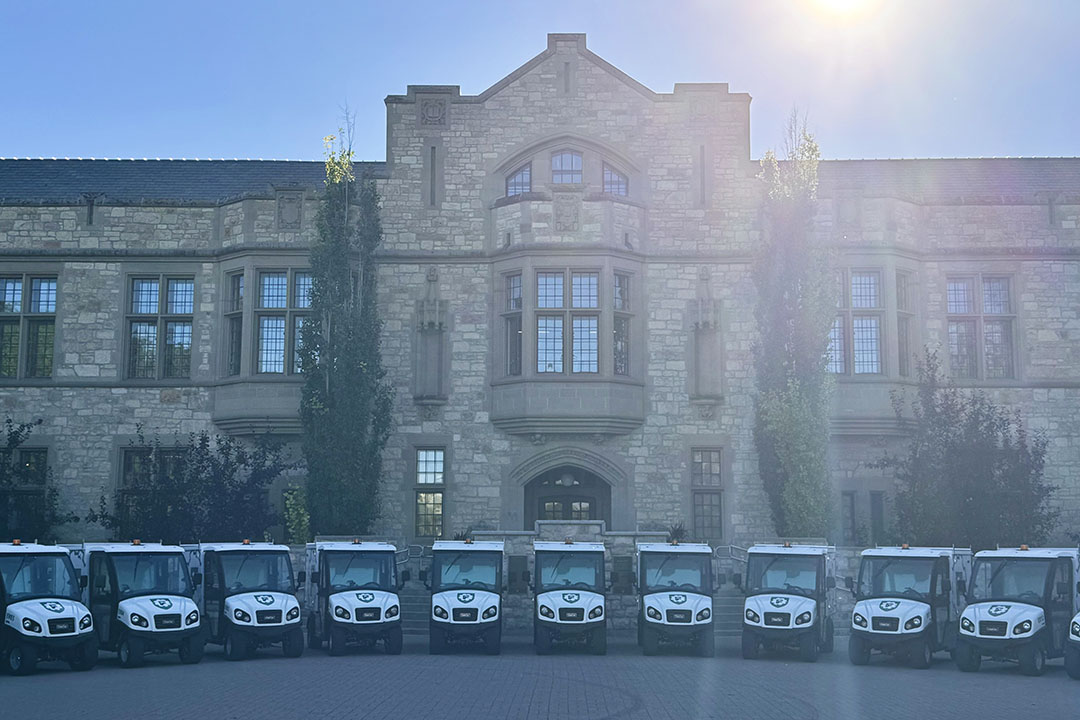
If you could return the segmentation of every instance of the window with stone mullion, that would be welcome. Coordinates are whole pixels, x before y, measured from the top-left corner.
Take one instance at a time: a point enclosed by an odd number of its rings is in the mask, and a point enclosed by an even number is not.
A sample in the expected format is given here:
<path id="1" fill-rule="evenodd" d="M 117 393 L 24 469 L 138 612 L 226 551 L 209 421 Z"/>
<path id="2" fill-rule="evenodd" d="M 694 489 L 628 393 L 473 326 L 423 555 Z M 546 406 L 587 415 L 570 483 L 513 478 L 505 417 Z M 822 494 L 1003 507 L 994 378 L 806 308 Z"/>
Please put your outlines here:
<path id="1" fill-rule="evenodd" d="M 982 378 L 993 380 L 1012 379 L 1016 377 L 1014 340 L 1015 316 L 1011 277 L 990 274 L 949 276 L 946 281 L 947 334 L 949 351 L 949 371 L 952 378 L 974 380 Z"/>
<path id="2" fill-rule="evenodd" d="M 55 321 L 57 290 L 57 278 L 28 275 L 0 276 L 0 378 L 47 378 L 52 376 L 55 333 Z"/>
<path id="3" fill-rule="evenodd" d="M 258 273 L 258 294 L 255 317 L 255 369 L 257 374 L 272 375 L 296 375 L 302 372 L 300 361 L 302 346 L 302 329 L 308 317 L 311 304 L 312 277 L 310 270 L 305 269 L 267 270 Z"/>
<path id="4" fill-rule="evenodd" d="M 128 377 L 134 379 L 181 379 L 190 377 L 194 310 L 194 277 L 158 276 L 134 276 L 129 280 L 130 297 L 128 303 Z"/>

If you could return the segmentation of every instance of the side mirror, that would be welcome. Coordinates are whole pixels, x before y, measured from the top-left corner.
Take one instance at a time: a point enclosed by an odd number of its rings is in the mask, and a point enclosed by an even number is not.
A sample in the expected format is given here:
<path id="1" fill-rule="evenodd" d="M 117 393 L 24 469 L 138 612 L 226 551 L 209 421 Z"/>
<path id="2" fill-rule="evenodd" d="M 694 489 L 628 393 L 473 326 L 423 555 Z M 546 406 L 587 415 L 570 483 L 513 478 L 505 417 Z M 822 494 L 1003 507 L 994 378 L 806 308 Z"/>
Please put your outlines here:
<path id="1" fill-rule="evenodd" d="M 825 579 L 825 585 L 826 589 L 836 589 L 836 578 L 833 576 L 827 576 Z"/>
<path id="2" fill-rule="evenodd" d="M 717 573 L 716 580 L 718 588 L 724 585 L 726 580 L 726 575 L 723 573 Z"/>
<path id="3" fill-rule="evenodd" d="M 737 588 L 742 589 L 742 578 L 741 573 L 733 573 L 731 581 Z"/>
<path id="4" fill-rule="evenodd" d="M 844 583 L 845 587 L 849 590 L 854 590 L 854 579 L 850 576 L 845 576 Z"/>
<path id="5" fill-rule="evenodd" d="M 952 589 L 952 583 L 948 577 L 942 579 L 942 585 L 943 589 L 946 593 L 950 593 Z"/>
<path id="6" fill-rule="evenodd" d="M 88 583 L 88 579 L 86 575 L 80 575 L 78 578 L 78 584 L 81 589 L 86 589 Z"/>
<path id="7" fill-rule="evenodd" d="M 203 579 L 203 574 L 197 570 L 192 576 L 192 580 L 194 587 L 198 587 L 202 585 Z"/>
<path id="8" fill-rule="evenodd" d="M 411 580 L 411 574 L 410 570 L 406 569 L 401 572 L 400 576 L 402 584 Z"/>
<path id="9" fill-rule="evenodd" d="M 1056 594 L 1059 596 L 1064 597 L 1069 594 L 1069 584 L 1066 582 L 1057 582 L 1056 585 Z"/>
<path id="10" fill-rule="evenodd" d="M 1077 594 L 1080 594 L 1080 581 L 1078 581 L 1076 586 L 1076 590 Z"/>
<path id="11" fill-rule="evenodd" d="M 957 592 L 961 595 L 967 595 L 967 587 L 965 579 L 958 579 L 956 587 L 957 587 Z"/>
<path id="12" fill-rule="evenodd" d="M 297 585 L 301 585 L 305 584 L 307 577 L 306 571 L 302 570 L 297 573 Z"/>

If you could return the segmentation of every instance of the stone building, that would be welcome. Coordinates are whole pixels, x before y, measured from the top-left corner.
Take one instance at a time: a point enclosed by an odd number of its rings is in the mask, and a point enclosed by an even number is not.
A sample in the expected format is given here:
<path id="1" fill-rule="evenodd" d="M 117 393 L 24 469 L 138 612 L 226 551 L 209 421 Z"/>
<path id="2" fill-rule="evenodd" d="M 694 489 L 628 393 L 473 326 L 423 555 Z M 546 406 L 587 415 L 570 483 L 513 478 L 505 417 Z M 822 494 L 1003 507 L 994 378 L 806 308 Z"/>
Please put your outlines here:
<path id="1" fill-rule="evenodd" d="M 683 520 L 695 537 L 741 545 L 773 534 L 752 440 L 754 290 L 748 266 L 761 230 L 762 185 L 749 147 L 750 96 L 719 84 L 676 84 L 672 93 L 655 93 L 587 50 L 583 35 L 550 35 L 544 51 L 478 96 L 462 96 L 457 86 L 414 86 L 387 98 L 387 160 L 361 164 L 381 191 L 385 237 L 378 264 L 384 360 L 395 393 L 394 430 L 385 453 L 384 533 L 415 543 L 469 527 L 505 531 L 531 530 L 536 520 L 602 520 L 611 531 L 655 530 Z M 0 164 L 0 412 L 17 420 L 44 418 L 25 459 L 53 467 L 64 506 L 80 512 L 133 477 L 141 450 L 133 446 L 140 425 L 166 439 L 201 430 L 247 436 L 270 430 L 288 440 L 297 436 L 300 381 L 293 356 L 310 284 L 307 255 L 324 167 L 319 162 L 150 160 L 2 160 Z M 831 446 L 838 544 L 869 543 L 884 536 L 889 520 L 889 479 L 867 465 L 899 441 L 889 394 L 912 385 L 913 358 L 925 344 L 939 348 L 956 382 L 985 389 L 1051 437 L 1045 477 L 1059 487 L 1062 535 L 1080 519 L 1080 158 L 823 161 L 817 231 L 840 250 L 844 294 L 837 311 L 831 367 L 838 377 Z"/>

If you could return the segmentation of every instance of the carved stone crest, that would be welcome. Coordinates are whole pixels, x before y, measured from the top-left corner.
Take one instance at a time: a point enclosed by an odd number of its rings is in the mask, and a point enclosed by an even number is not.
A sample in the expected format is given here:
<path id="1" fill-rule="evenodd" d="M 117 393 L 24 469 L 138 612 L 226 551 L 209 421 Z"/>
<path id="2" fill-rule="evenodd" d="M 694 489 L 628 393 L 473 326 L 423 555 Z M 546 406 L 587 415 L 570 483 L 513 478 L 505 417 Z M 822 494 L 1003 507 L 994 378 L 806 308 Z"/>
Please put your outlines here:
<path id="1" fill-rule="evenodd" d="M 429 98 L 420 101 L 420 121 L 422 126 L 445 126 L 447 118 L 447 100 L 444 98 Z"/>
<path id="2" fill-rule="evenodd" d="M 302 217 L 302 192 L 280 192 L 277 196 L 277 222 L 279 231 L 297 231 L 301 229 Z"/>
<path id="3" fill-rule="evenodd" d="M 556 232 L 576 232 L 580 227 L 581 202 L 578 194 L 560 193 L 554 196 L 554 215 Z"/>

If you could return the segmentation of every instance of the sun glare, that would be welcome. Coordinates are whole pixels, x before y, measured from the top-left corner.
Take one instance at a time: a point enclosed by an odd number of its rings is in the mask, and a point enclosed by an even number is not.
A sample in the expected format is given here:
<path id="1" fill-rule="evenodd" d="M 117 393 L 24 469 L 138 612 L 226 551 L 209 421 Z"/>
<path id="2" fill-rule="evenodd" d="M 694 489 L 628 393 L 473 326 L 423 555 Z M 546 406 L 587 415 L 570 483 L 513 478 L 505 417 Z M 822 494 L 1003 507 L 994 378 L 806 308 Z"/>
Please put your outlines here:
<path id="1" fill-rule="evenodd" d="M 820 9 L 828 13 L 841 18 L 848 18 L 862 13 L 869 9 L 874 4 L 873 0 L 812 0 L 815 5 Z"/>

